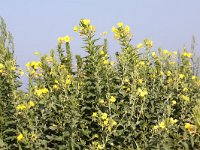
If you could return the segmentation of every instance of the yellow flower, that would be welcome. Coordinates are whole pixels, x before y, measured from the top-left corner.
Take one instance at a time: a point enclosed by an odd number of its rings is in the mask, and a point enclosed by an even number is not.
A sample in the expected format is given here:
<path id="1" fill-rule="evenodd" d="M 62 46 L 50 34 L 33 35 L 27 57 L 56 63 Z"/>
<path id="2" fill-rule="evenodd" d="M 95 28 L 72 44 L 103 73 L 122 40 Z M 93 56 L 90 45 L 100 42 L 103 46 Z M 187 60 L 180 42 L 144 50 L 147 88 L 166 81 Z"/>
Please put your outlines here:
<path id="1" fill-rule="evenodd" d="M 71 82 L 71 80 L 67 79 L 65 83 L 67 84 L 65 85 L 69 85 Z"/>
<path id="2" fill-rule="evenodd" d="M 69 43 L 71 39 L 68 35 L 64 37 L 65 42 L 68 43 Z"/>
<path id="3" fill-rule="evenodd" d="M 39 52 L 34 52 L 35 55 L 39 55 Z"/>
<path id="4" fill-rule="evenodd" d="M 113 26 L 112 28 L 112 32 L 115 33 L 117 33 L 118 30 Z"/>
<path id="5" fill-rule="evenodd" d="M 130 31 L 130 27 L 129 26 L 125 26 L 124 30 L 125 30 L 126 33 L 129 33 Z"/>
<path id="6" fill-rule="evenodd" d="M 169 84 L 173 82 L 172 78 L 169 78 L 167 81 L 168 85 Z"/>
<path id="7" fill-rule="evenodd" d="M 172 105 L 176 105 L 177 102 L 174 100 L 172 101 Z"/>
<path id="8" fill-rule="evenodd" d="M 172 72 L 171 74 L 171 71 L 168 71 L 167 74 L 167 76 L 171 76 Z"/>
<path id="9" fill-rule="evenodd" d="M 184 125 L 185 129 L 189 129 L 191 126 L 191 124 L 189 123 L 185 123 L 185 127 Z"/>
<path id="10" fill-rule="evenodd" d="M 39 90 L 36 89 L 34 93 L 36 95 L 40 97 L 42 96 L 42 92 L 43 91 Z"/>
<path id="11" fill-rule="evenodd" d="M 73 77 L 73 76 L 69 74 L 70 75 L 67 75 L 68 80 L 69 79 L 72 79 Z"/>
<path id="12" fill-rule="evenodd" d="M 29 73 L 32 75 L 36 74 L 35 73 L 35 70 L 33 70 Z"/>
<path id="13" fill-rule="evenodd" d="M 113 96 L 111 96 L 109 100 L 112 104 L 113 103 L 116 101 L 116 98 Z"/>
<path id="14" fill-rule="evenodd" d="M 37 75 L 41 77 L 44 76 L 40 73 Z"/>
<path id="15" fill-rule="evenodd" d="M 104 60 L 103 63 L 104 65 L 108 64 L 108 60 Z"/>
<path id="16" fill-rule="evenodd" d="M 177 51 L 174 51 L 173 54 L 176 55 L 178 54 Z"/>
<path id="17" fill-rule="evenodd" d="M 160 74 L 161 76 L 165 74 L 164 73 L 163 71 L 160 71 Z"/>
<path id="18" fill-rule="evenodd" d="M 145 39 L 144 42 L 147 47 L 150 48 L 153 46 L 153 41 L 149 40 L 150 39 Z"/>
<path id="19" fill-rule="evenodd" d="M 140 89 L 142 88 L 137 88 L 139 89 L 137 90 L 140 97 L 146 97 L 144 96 L 148 95 L 148 93 L 146 89 L 144 90 Z"/>
<path id="20" fill-rule="evenodd" d="M 143 61 L 141 61 L 137 64 L 143 66 L 145 65 L 145 62 Z"/>
<path id="21" fill-rule="evenodd" d="M 152 57 L 156 57 L 156 52 L 152 52 Z"/>
<path id="22" fill-rule="evenodd" d="M 106 36 L 107 34 L 107 32 L 105 31 L 101 33 L 100 32 L 100 36 Z"/>
<path id="23" fill-rule="evenodd" d="M 99 142 L 93 141 L 92 143 L 93 147 L 95 144 L 95 147 L 98 143 Z"/>
<path id="24" fill-rule="evenodd" d="M 102 49 L 100 52 L 101 55 L 104 55 L 105 53 Z"/>
<path id="25" fill-rule="evenodd" d="M 35 69 L 39 69 L 37 68 L 41 67 L 41 62 L 40 61 L 36 62 L 37 61 L 31 61 L 33 62 L 28 62 L 26 65 L 26 67 L 31 67 Z"/>
<path id="26" fill-rule="evenodd" d="M 176 119 L 172 119 L 174 118 L 170 117 L 170 123 L 173 124 L 177 123 L 178 120 Z"/>
<path id="27" fill-rule="evenodd" d="M 130 92 L 130 90 L 132 89 L 128 88 L 127 87 L 126 92 Z"/>
<path id="28" fill-rule="evenodd" d="M 121 22 L 117 23 L 118 28 L 119 27 L 122 27 L 124 25 L 122 24 L 124 23 Z"/>
<path id="29" fill-rule="evenodd" d="M 102 118 L 103 120 L 107 119 L 107 113 L 102 113 L 101 119 Z"/>
<path id="30" fill-rule="evenodd" d="M 96 118 L 97 117 L 97 113 L 95 112 L 93 112 L 92 117 Z"/>
<path id="31" fill-rule="evenodd" d="M 11 67 L 12 72 L 13 71 L 16 70 L 16 67 Z"/>
<path id="32" fill-rule="evenodd" d="M 17 140 L 20 141 L 24 138 L 23 134 L 21 133 L 17 136 Z"/>
<path id="33" fill-rule="evenodd" d="M 105 58 L 108 58 L 108 54 L 105 54 Z"/>
<path id="34" fill-rule="evenodd" d="M 63 43 L 64 39 L 63 37 L 58 37 L 58 43 L 61 44 Z"/>
<path id="35" fill-rule="evenodd" d="M 186 101 L 189 102 L 190 100 L 191 99 L 187 96 L 183 95 L 181 95 L 181 98 Z"/>
<path id="36" fill-rule="evenodd" d="M 36 104 L 32 101 L 29 101 L 29 105 L 30 107 L 34 107 L 35 105 Z"/>
<path id="37" fill-rule="evenodd" d="M 135 47 L 139 49 L 144 47 L 142 43 L 140 43 Z"/>
<path id="38" fill-rule="evenodd" d="M 141 85 L 143 82 L 143 80 L 142 79 L 138 79 L 138 81 Z"/>
<path id="39" fill-rule="evenodd" d="M 46 57 L 46 60 L 48 63 L 53 62 L 53 57 Z"/>
<path id="40" fill-rule="evenodd" d="M 91 21 L 88 19 L 82 19 L 82 23 L 86 26 L 88 26 L 89 25 Z"/>
<path id="41" fill-rule="evenodd" d="M 98 143 L 97 150 L 102 150 L 103 148 L 103 146 L 99 144 Z"/>
<path id="42" fill-rule="evenodd" d="M 100 104 L 103 104 L 104 102 L 103 98 L 102 100 L 101 98 L 99 101 Z"/>
<path id="43" fill-rule="evenodd" d="M 54 84 L 53 87 L 54 90 L 58 90 L 58 85 Z"/>
<path id="44" fill-rule="evenodd" d="M 79 27 L 78 26 L 74 26 L 73 31 L 78 32 L 79 31 Z"/>
<path id="45" fill-rule="evenodd" d="M 163 50 L 164 55 L 165 54 L 168 54 L 170 52 L 167 50 Z"/>
<path id="46" fill-rule="evenodd" d="M 110 64 L 112 66 L 113 66 L 115 62 L 111 61 Z"/>
<path id="47" fill-rule="evenodd" d="M 154 127 L 153 125 L 153 130 L 156 130 L 160 127 L 156 125 Z"/>
<path id="48" fill-rule="evenodd" d="M 20 71 L 20 75 L 23 76 L 24 74 L 24 73 L 21 69 Z"/>
<path id="49" fill-rule="evenodd" d="M 183 51 L 182 56 L 189 58 L 191 58 L 192 54 L 190 53 L 184 52 Z"/>
<path id="50" fill-rule="evenodd" d="M 171 55 L 171 54 L 168 50 L 164 50 L 163 53 L 163 54 L 167 55 Z"/>
<path id="51" fill-rule="evenodd" d="M 26 67 L 30 67 L 31 65 L 30 61 L 29 63 L 28 61 L 26 64 Z"/>
<path id="52" fill-rule="evenodd" d="M 19 105 L 17 105 L 16 109 L 19 110 L 25 110 L 26 108 L 27 107 L 23 104 Z"/>
<path id="53" fill-rule="evenodd" d="M 45 94 L 48 93 L 48 89 L 46 88 L 40 89 L 43 91 L 41 92 Z"/>
<path id="54" fill-rule="evenodd" d="M 41 97 L 43 93 L 42 92 L 41 90 L 35 90 L 34 94 L 40 97 Z"/>
<path id="55" fill-rule="evenodd" d="M 185 77 L 184 74 L 179 74 L 179 78 L 182 79 Z"/>
<path id="56" fill-rule="evenodd" d="M 95 138 L 99 138 L 99 135 L 98 134 L 94 134 L 93 137 Z"/>
<path id="57" fill-rule="evenodd" d="M 121 36 L 120 35 L 119 33 L 115 33 L 114 38 L 117 39 Z"/>
<path id="58" fill-rule="evenodd" d="M 126 77 L 124 80 L 125 83 L 129 82 L 129 81 Z"/>
<path id="59" fill-rule="evenodd" d="M 153 74 L 151 74 L 150 77 L 151 79 L 155 79 L 157 77 Z"/>
<path id="60" fill-rule="evenodd" d="M 184 89 L 183 87 L 183 92 L 187 92 L 188 90 L 189 89 L 185 87 Z"/>
<path id="61" fill-rule="evenodd" d="M 189 58 L 193 55 L 190 53 L 188 53 L 187 56 Z"/>
<path id="62" fill-rule="evenodd" d="M 174 65 L 176 63 L 173 61 L 168 63 L 171 65 Z"/>
<path id="63" fill-rule="evenodd" d="M 107 126 L 108 126 L 109 121 L 107 117 L 104 121 L 104 125 Z"/>
<path id="64" fill-rule="evenodd" d="M 113 120 L 112 120 L 111 124 L 112 126 L 116 126 L 117 124 L 117 122 Z"/>
<path id="65" fill-rule="evenodd" d="M 96 27 L 95 26 L 91 26 L 89 27 L 91 32 L 95 32 L 96 31 Z"/>
<path id="66" fill-rule="evenodd" d="M 189 132 L 191 134 L 196 132 L 196 126 L 189 123 L 185 123 L 185 130 L 186 128 Z"/>
<path id="67" fill-rule="evenodd" d="M 0 69 L 3 69 L 4 67 L 4 66 L 1 62 L 0 64 Z"/>
<path id="68" fill-rule="evenodd" d="M 164 129 L 166 127 L 164 122 L 162 121 L 159 125 L 160 128 Z"/>
<path id="69" fill-rule="evenodd" d="M 111 126 L 108 126 L 107 128 L 110 133 L 112 129 L 111 130 Z"/>
<path id="70" fill-rule="evenodd" d="M 197 77 L 193 75 L 192 78 L 192 80 L 195 80 L 196 78 Z"/>
<path id="71" fill-rule="evenodd" d="M 34 93 L 36 95 L 40 97 L 44 94 L 48 93 L 48 89 L 47 88 L 43 88 L 41 89 L 36 89 Z"/>

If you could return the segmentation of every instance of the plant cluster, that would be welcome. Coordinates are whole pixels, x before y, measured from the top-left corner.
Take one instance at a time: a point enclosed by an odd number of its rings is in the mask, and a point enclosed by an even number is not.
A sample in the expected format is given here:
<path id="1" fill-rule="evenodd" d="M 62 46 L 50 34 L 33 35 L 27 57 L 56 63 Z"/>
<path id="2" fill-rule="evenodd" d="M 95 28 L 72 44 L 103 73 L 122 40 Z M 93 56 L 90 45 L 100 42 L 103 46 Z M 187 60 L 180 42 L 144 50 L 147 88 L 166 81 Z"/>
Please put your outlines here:
<path id="1" fill-rule="evenodd" d="M 86 19 L 81 19 L 78 25 L 74 27 L 74 31 L 78 33 L 82 38 L 84 42 L 83 47 L 87 54 L 85 57 L 76 54 L 76 65 L 72 64 L 72 54 L 70 48 L 71 36 L 58 37 L 58 44 L 56 52 L 52 50 L 49 55 L 42 55 L 38 52 L 34 53 L 40 57 L 40 61 L 31 61 L 26 64 L 29 83 L 27 92 L 17 89 L 21 85 L 18 80 L 24 73 L 16 64 L 14 56 L 12 37 L 10 33 L 6 31 L 4 20 L 1 21 L 0 44 L 0 149 L 7 149 L 90 149 L 94 150 L 109 149 L 200 149 L 200 79 L 198 76 L 198 70 L 197 61 L 194 60 L 194 54 L 184 48 L 182 52 L 164 50 L 159 47 L 158 51 L 153 50 L 153 43 L 150 39 L 146 39 L 141 43 L 134 45 L 131 42 L 133 35 L 131 32 L 130 27 L 120 22 L 114 27 L 112 27 L 112 31 L 121 48 L 121 52 L 116 53 L 116 61 L 111 61 L 108 51 L 108 43 L 105 36 L 107 32 L 100 34 L 104 37 L 101 45 L 100 38 L 95 38 L 95 33 L 96 27 L 92 25 L 90 20 Z"/>

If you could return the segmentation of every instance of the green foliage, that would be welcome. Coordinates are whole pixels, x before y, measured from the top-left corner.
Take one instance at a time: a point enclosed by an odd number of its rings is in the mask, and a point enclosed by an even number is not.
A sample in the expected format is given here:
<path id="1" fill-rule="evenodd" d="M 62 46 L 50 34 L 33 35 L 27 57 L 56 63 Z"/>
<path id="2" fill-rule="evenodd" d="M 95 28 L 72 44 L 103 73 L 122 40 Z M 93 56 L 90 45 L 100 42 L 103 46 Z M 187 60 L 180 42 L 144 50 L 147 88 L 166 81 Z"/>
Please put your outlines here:
<path id="1" fill-rule="evenodd" d="M 87 54 L 85 57 L 78 55 L 76 57 L 76 67 L 73 66 L 70 48 L 71 37 L 67 36 L 58 38 L 58 47 L 56 53 L 53 49 L 49 55 L 41 55 L 37 52 L 36 54 L 40 56 L 40 61 L 31 61 L 26 64 L 29 81 L 28 93 L 17 89 L 19 85 L 17 80 L 18 76 L 24 74 L 15 63 L 13 49 L 12 41 L 9 34 L 5 29 L 5 25 L 3 21 L 1 25 L 0 70 L 0 132 L 0 149 L 7 149 L 103 149 L 200 149 L 200 114 L 199 110 L 200 106 L 200 79 L 198 76 L 198 58 L 194 58 L 194 52 L 190 53 L 185 47 L 182 52 L 171 52 L 160 48 L 158 51 L 153 51 L 153 42 L 147 39 L 135 46 L 131 43 L 132 39 L 132 34 L 129 26 L 125 26 L 120 21 L 117 26 L 112 28 L 115 38 L 119 43 L 122 51 L 116 53 L 116 62 L 111 61 L 108 52 L 108 42 L 105 37 L 101 45 L 101 39 L 95 37 L 95 26 L 91 25 L 89 20 L 85 19 L 81 19 L 79 25 L 74 27 L 74 31 L 79 33 L 85 43 L 83 47 Z M 193 50 L 195 44 L 193 39 Z M 106 35 L 105 31 L 102 35 Z"/>
<path id="2" fill-rule="evenodd" d="M 11 33 L 6 30 L 6 26 L 4 21 L 1 17 L 0 30 L 0 144 L 0 148 L 6 147 L 8 148 L 12 148 L 16 147 L 16 118 L 15 114 L 16 110 L 15 108 L 16 94 L 17 87 L 21 86 L 20 85 L 18 81 L 17 82 L 18 75 L 16 71 L 16 63 L 14 59 L 13 40 Z"/>

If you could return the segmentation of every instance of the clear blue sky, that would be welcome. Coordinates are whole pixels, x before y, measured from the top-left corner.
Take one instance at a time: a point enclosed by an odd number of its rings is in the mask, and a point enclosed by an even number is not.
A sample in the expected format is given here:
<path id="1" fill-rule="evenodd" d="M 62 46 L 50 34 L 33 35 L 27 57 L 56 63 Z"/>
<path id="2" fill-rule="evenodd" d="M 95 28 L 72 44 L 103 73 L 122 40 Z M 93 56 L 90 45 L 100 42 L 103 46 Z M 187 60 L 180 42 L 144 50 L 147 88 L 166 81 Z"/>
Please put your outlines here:
<path id="1" fill-rule="evenodd" d="M 97 33 L 105 31 L 109 31 L 108 38 L 110 39 L 109 46 L 109 52 L 113 55 L 115 51 L 120 51 L 116 41 L 112 39 L 113 34 L 111 32 L 112 26 L 121 21 L 130 26 L 134 35 L 133 43 L 141 42 L 145 38 L 149 38 L 153 40 L 155 45 L 155 48 L 160 47 L 171 50 L 176 50 L 181 49 L 185 44 L 189 49 L 190 46 L 192 35 L 195 35 L 198 44 L 200 41 L 200 0 L 97 0 L 28 0 L 0 0 L 0 15 L 5 19 L 8 28 L 12 33 L 14 37 L 16 57 L 19 65 L 24 68 L 26 62 L 37 58 L 33 55 L 34 51 L 39 51 L 44 54 L 49 52 L 52 49 L 56 49 L 57 37 L 68 35 L 75 37 L 72 43 L 72 54 L 84 54 L 84 50 L 81 49 L 82 43 L 79 36 L 73 32 L 73 27 L 78 24 L 79 20 L 82 18 L 86 18 L 91 19 L 92 23 L 97 26 Z"/>

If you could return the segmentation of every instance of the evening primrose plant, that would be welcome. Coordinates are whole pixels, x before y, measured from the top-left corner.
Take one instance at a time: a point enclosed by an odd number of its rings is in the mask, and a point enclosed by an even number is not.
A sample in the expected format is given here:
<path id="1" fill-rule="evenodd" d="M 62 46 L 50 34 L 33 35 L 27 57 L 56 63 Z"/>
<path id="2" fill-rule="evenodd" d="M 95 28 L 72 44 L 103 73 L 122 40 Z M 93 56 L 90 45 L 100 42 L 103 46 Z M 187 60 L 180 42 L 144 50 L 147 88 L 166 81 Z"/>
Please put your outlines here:
<path id="1" fill-rule="evenodd" d="M 17 88 L 21 86 L 20 82 L 18 80 L 19 75 L 20 71 L 17 67 L 16 60 L 15 62 L 14 55 L 14 49 L 13 38 L 11 33 L 7 31 L 5 22 L 4 22 L 3 18 L 0 18 L 0 149 L 15 149 L 17 146 L 16 140 L 17 130 L 17 128 L 16 107 L 15 109 L 17 98 Z"/>
<path id="2" fill-rule="evenodd" d="M 0 149 L 89 149 L 93 150 L 108 149 L 200 149 L 200 114 L 199 110 L 200 104 L 200 80 L 198 73 L 197 59 L 195 54 L 185 48 L 181 51 L 172 51 L 160 48 L 157 50 L 153 49 L 154 44 L 152 40 L 147 38 L 135 45 L 132 41 L 133 37 L 130 27 L 122 22 L 117 23 L 112 29 L 114 39 L 119 43 L 121 51 L 115 53 L 116 61 L 112 61 L 108 52 L 108 41 L 106 37 L 107 32 L 102 32 L 98 38 L 96 34 L 96 27 L 92 24 L 91 20 L 83 18 L 73 29 L 75 33 L 79 34 L 84 42 L 83 49 L 86 53 L 86 56 L 75 55 L 76 61 L 73 61 L 73 56 L 71 52 L 70 43 L 75 41 L 71 36 L 67 35 L 58 37 L 57 50 L 50 50 L 50 54 L 43 55 L 39 52 L 33 53 L 38 57 L 38 61 L 31 61 L 26 63 L 26 74 L 29 80 L 27 91 L 23 91 L 17 88 L 20 84 L 17 80 L 24 73 L 15 63 L 13 50 L 6 47 L 11 47 L 11 45 L 7 46 L 4 41 L 10 39 L 5 29 L 5 23 L 1 24 L 1 28 L 0 59 L 0 81 L 1 85 L 0 94 L 0 106 L 1 110 L 0 125 Z M 74 66 L 72 62 L 76 62 Z"/>

